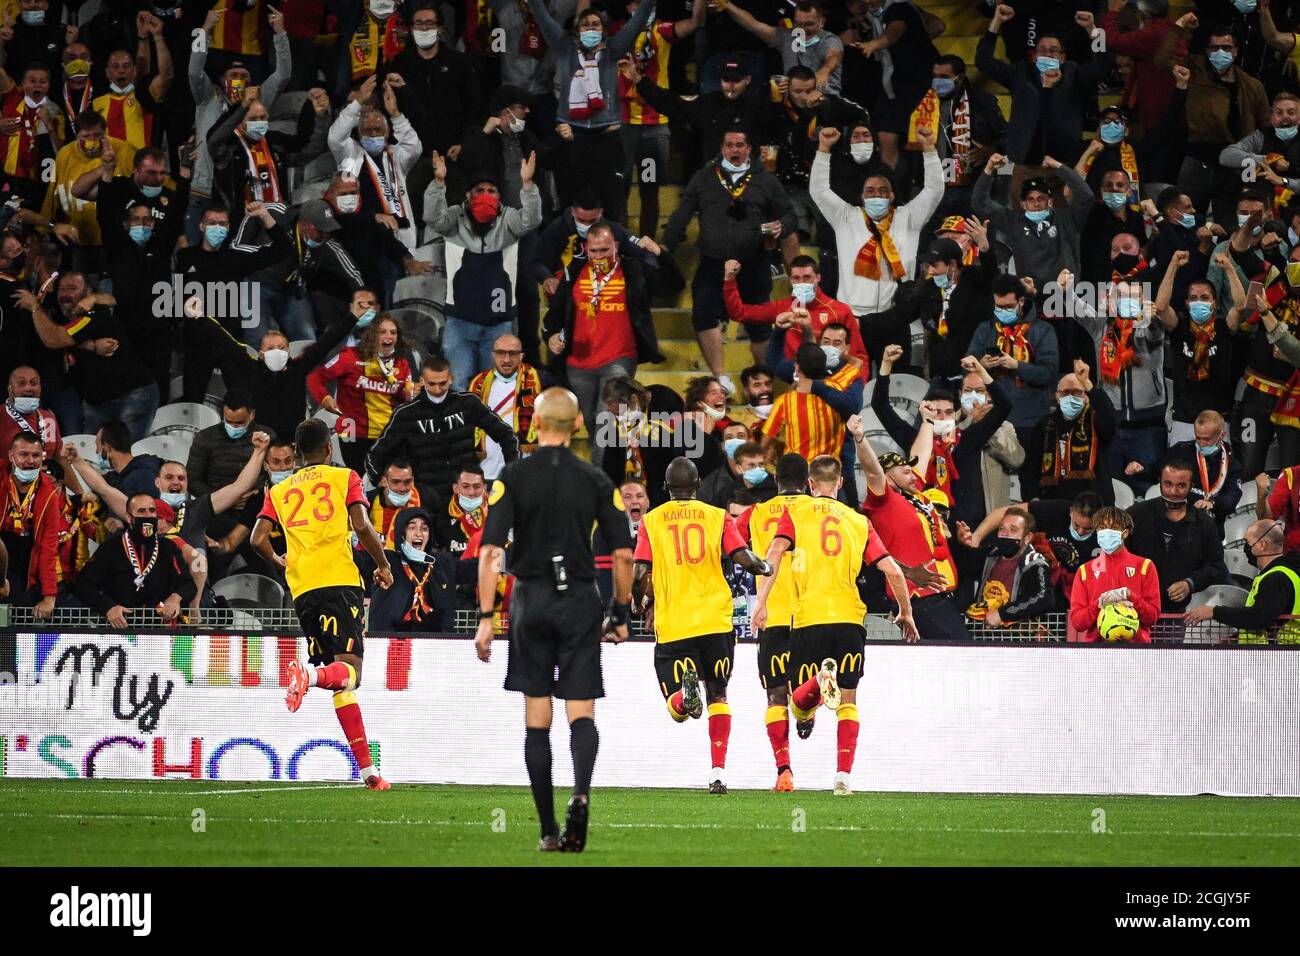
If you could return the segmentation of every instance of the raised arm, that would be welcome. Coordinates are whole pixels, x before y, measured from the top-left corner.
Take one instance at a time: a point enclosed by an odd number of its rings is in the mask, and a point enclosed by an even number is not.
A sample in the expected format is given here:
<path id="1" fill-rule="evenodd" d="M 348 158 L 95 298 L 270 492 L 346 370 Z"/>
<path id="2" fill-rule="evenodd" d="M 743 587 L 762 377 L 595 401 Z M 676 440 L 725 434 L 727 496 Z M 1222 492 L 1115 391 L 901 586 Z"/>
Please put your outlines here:
<path id="1" fill-rule="evenodd" d="M 862 466 L 869 492 L 876 496 L 883 495 L 887 488 L 884 472 L 875 453 L 866 438 L 864 424 L 860 416 L 854 414 L 845 425 L 854 440 L 858 459 Z"/>
<path id="2" fill-rule="evenodd" d="M 69 443 L 60 451 L 60 458 L 66 469 L 70 466 L 72 471 L 83 481 L 88 489 L 98 497 L 103 504 L 122 520 L 127 520 L 127 510 L 128 498 L 123 492 L 109 485 L 100 472 L 81 457 L 75 445 Z"/>
<path id="3" fill-rule="evenodd" d="M 217 514 L 224 512 L 234 505 L 245 495 L 254 490 L 260 480 L 270 439 L 265 432 L 260 431 L 252 433 L 251 440 L 254 449 L 247 462 L 232 483 L 216 490 L 211 493 L 213 512 Z"/>
<path id="4" fill-rule="evenodd" d="M 728 2 L 724 8 L 724 12 L 732 17 L 741 27 L 757 36 L 768 46 L 775 46 L 777 38 L 776 28 L 758 20 L 751 14 L 736 4 Z M 707 7 L 706 3 L 697 3 L 696 8 Z"/>
<path id="5" fill-rule="evenodd" d="M 1178 271 L 1186 265 L 1190 258 L 1189 252 L 1185 250 L 1179 250 L 1173 253 L 1158 289 L 1154 305 L 1154 309 L 1164 327 L 1169 331 L 1173 331 L 1177 325 L 1177 317 L 1171 305 L 1174 283 Z"/>

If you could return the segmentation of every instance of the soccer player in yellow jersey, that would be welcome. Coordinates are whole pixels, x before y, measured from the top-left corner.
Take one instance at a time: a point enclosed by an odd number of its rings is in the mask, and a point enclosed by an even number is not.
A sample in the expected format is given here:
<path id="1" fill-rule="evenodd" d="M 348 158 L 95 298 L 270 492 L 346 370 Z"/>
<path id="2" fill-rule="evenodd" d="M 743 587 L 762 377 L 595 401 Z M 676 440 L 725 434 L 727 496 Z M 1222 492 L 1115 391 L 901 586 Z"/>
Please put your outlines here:
<path id="1" fill-rule="evenodd" d="M 809 467 L 810 496 L 798 498 L 788 506 L 766 555 L 774 574 L 760 584 L 753 615 L 753 626 L 766 628 L 771 610 L 771 595 L 786 551 L 794 548 L 790 568 L 795 599 L 790 646 L 791 702 L 801 737 L 808 737 L 818 703 L 836 712 L 838 723 L 837 771 L 833 791 L 837 795 L 851 794 L 848 782 L 856 750 L 859 725 L 855 694 L 863 663 L 866 608 L 855 584 L 864 563 L 876 565 L 886 577 L 900 609 L 896 622 L 909 643 L 919 639 L 912 617 L 907 583 L 898 564 L 887 553 L 865 515 L 835 499 L 843 482 L 839 458 L 825 455 L 814 458 Z"/>
<path id="2" fill-rule="evenodd" d="M 701 716 L 703 707 L 698 686 L 702 675 L 708 703 L 712 772 L 709 793 L 726 794 L 725 767 L 731 720 L 725 693 L 733 665 L 732 592 L 721 568 L 724 557 L 757 576 L 772 573 L 766 563 L 747 548 L 728 512 L 695 499 L 701 482 L 695 465 L 685 457 L 677 457 L 665 469 L 665 488 L 671 500 L 646 513 L 638 530 L 634 559 L 633 604 L 645 607 L 653 591 L 656 637 L 655 668 L 670 715 L 678 723 Z"/>
<path id="3" fill-rule="evenodd" d="M 767 605 L 768 615 L 767 625 L 757 632 L 759 676 L 767 694 L 766 727 L 776 763 L 777 779 L 774 791 L 793 792 L 793 777 L 789 753 L 788 672 L 790 661 L 790 637 L 795 598 L 790 567 L 788 562 L 778 575 L 775 571 Z M 776 468 L 777 495 L 768 501 L 757 504 L 743 514 L 737 524 L 742 535 L 756 553 L 767 554 L 787 508 L 805 496 L 808 474 L 808 462 L 799 454 L 789 453 L 779 458 Z"/>
<path id="4" fill-rule="evenodd" d="M 354 471 L 330 465 L 330 428 L 316 418 L 298 424 L 294 442 L 305 465 L 266 491 L 264 506 L 252 531 L 252 545 L 265 560 L 284 568 L 296 611 L 309 646 L 311 668 L 306 668 L 295 658 L 289 665 L 288 710 L 296 713 L 309 686 L 333 690 L 336 716 L 345 734 L 367 789 L 388 790 L 391 786 L 375 771 L 355 690 L 360 685 L 365 624 L 361 578 L 352 556 L 351 535 L 354 530 L 376 565 L 374 584 L 387 590 L 394 580 L 381 541 L 369 520 L 361 480 Z M 275 554 L 269 542 L 273 523 L 282 529 L 287 550 L 284 559 Z"/>

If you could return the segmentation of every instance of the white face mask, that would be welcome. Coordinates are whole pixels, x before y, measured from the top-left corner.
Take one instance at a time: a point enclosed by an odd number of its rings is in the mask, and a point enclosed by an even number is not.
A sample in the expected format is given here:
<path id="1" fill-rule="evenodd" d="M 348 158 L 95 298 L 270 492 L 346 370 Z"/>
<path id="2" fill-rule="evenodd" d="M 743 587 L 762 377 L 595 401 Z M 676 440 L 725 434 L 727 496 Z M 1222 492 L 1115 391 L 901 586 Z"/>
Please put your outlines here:
<path id="1" fill-rule="evenodd" d="M 370 0 L 369 8 L 372 15 L 380 19 L 385 19 L 392 15 L 396 6 L 395 0 Z"/>
<path id="2" fill-rule="evenodd" d="M 336 204 L 339 212 L 347 214 L 354 213 L 359 209 L 360 203 L 360 199 L 359 194 L 349 194 L 336 197 Z"/>
<path id="3" fill-rule="evenodd" d="M 774 405 L 770 402 L 766 404 L 756 405 L 751 405 L 750 408 L 757 417 L 764 420 L 768 418 Z"/>
<path id="4" fill-rule="evenodd" d="M 134 83 L 129 83 L 124 86 L 120 86 L 115 83 L 110 83 L 110 87 L 113 92 L 118 95 L 124 95 L 132 91 L 134 87 Z"/>
<path id="5" fill-rule="evenodd" d="M 270 371 L 275 372 L 281 371 L 287 366 L 290 356 L 289 350 L 281 349 L 269 349 L 263 355 L 263 360 L 266 366 Z"/>
<path id="6" fill-rule="evenodd" d="M 874 152 L 874 142 L 850 143 L 850 154 L 853 160 L 859 164 L 864 164 L 870 160 Z"/>
<path id="7" fill-rule="evenodd" d="M 434 46 L 438 42 L 439 34 L 438 29 L 432 30 L 416 30 L 412 31 L 412 35 L 415 41 L 416 46 L 421 49 L 428 49 Z"/>
<path id="8" fill-rule="evenodd" d="M 725 409 L 716 409 L 708 405 L 704 405 L 703 409 L 705 412 L 712 420 L 717 421 L 725 417 L 726 413 Z"/>
<path id="9" fill-rule="evenodd" d="M 515 117 L 512 112 L 509 123 L 509 128 L 512 133 L 517 134 L 521 133 L 525 128 L 525 120 Z"/>
<path id="10" fill-rule="evenodd" d="M 932 426 L 935 436 L 941 439 L 945 439 L 950 438 L 956 427 L 956 420 L 950 419 L 932 421 Z"/>
<path id="11" fill-rule="evenodd" d="M 24 95 L 24 102 L 28 109 L 34 110 L 39 108 L 46 102 L 46 98 L 42 98 L 41 100 L 34 100 L 29 96 Z"/>

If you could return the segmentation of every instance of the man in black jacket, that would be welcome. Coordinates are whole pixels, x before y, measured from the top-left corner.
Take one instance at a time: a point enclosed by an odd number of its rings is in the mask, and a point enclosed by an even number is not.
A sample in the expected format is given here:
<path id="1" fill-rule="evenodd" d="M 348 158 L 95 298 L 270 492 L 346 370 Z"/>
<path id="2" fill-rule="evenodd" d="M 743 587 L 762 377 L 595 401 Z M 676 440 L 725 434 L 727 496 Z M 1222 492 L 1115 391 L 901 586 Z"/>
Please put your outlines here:
<path id="1" fill-rule="evenodd" d="M 1030 542 L 1035 528 L 1034 518 L 1023 508 L 1013 507 L 1006 510 L 999 524 L 997 536 L 981 551 L 964 547 L 958 552 L 963 564 L 963 578 L 975 583 L 971 606 L 966 614 L 975 619 L 982 619 L 986 627 L 998 627 L 1033 620 L 1056 610 L 1055 590 L 1051 581 L 1051 570 L 1045 557 L 1034 549 Z M 963 530 L 959 530 L 958 539 L 964 546 L 969 538 Z M 980 558 L 984 559 L 977 572 L 972 565 Z"/>
<path id="2" fill-rule="evenodd" d="M 165 621 L 175 621 L 195 596 L 195 586 L 175 543 L 158 533 L 156 502 L 150 494 L 132 495 L 127 504 L 132 525 L 103 543 L 80 573 L 73 587 L 73 594 L 85 605 L 105 616 L 112 627 L 123 630 L 127 627 L 126 612 L 131 609 L 156 609 Z"/>
<path id="3" fill-rule="evenodd" d="M 1242 468 L 1225 434 L 1226 424 L 1221 414 L 1211 409 L 1200 413 L 1193 424 L 1195 439 L 1172 443 L 1165 455 L 1165 461 L 1183 461 L 1192 463 L 1194 468 L 1190 493 L 1194 509 L 1207 511 L 1214 519 L 1221 534 L 1226 520 L 1237 508 L 1242 496 Z"/>
<path id="4" fill-rule="evenodd" d="M 1185 460 L 1170 460 L 1162 468 L 1160 478 L 1161 497 L 1138 502 L 1128 509 L 1135 527 L 1127 540 L 1127 546 L 1133 554 L 1150 559 L 1155 565 L 1162 588 L 1162 613 L 1177 613 L 1186 610 L 1191 595 L 1213 584 L 1231 583 L 1223 557 L 1222 535 L 1212 517 L 1201 509 L 1193 507 L 1190 499 L 1193 465 Z"/>
<path id="5" fill-rule="evenodd" d="M 915 294 L 902 307 L 907 314 L 907 320 L 920 319 L 926 331 L 931 378 L 953 381 L 964 373 L 959 362 L 967 353 L 974 330 L 993 309 L 992 282 L 999 274 L 996 256 L 990 252 L 987 234 L 976 219 L 965 220 L 982 255 L 974 264 L 965 265 L 963 251 L 956 241 L 946 238 L 935 239 L 927 252 L 918 257 L 918 280 Z"/>
<path id="6" fill-rule="evenodd" d="M 752 84 L 748 71 L 737 61 L 729 61 L 722 66 L 721 89 L 696 96 L 684 97 L 661 88 L 652 80 L 643 77 L 634 60 L 629 59 L 619 65 L 624 78 L 635 85 L 637 93 L 654 109 L 670 118 L 675 133 L 681 123 L 687 125 L 697 134 L 700 150 L 693 166 L 704 166 L 715 156 L 714 148 L 728 129 L 745 129 L 756 143 L 764 124 L 770 98 L 766 84 Z"/>
<path id="7" fill-rule="evenodd" d="M 261 410 L 261 422 L 275 434 L 292 436 L 298 424 L 307 417 L 306 397 L 306 378 L 354 329 L 358 317 L 343 309 L 343 318 L 329 326 L 318 340 L 314 341 L 295 358 L 290 356 L 288 337 L 277 331 L 267 332 L 260 341 L 257 356 L 253 358 L 246 347 L 232 337 L 213 319 L 204 315 L 192 300 L 186 307 L 197 344 L 212 353 L 228 386 L 243 385 L 252 395 L 254 408 Z"/>
<path id="8" fill-rule="evenodd" d="M 720 140 L 721 156 L 692 176 L 664 230 L 662 248 L 671 253 L 684 241 L 689 221 L 698 213 L 700 260 L 692 282 L 693 320 L 699 346 L 710 371 L 732 395 L 737 391 L 726 373 L 721 325 L 727 315 L 723 291 L 725 260 L 736 259 L 743 263 L 739 279 L 742 300 L 751 303 L 767 302 L 771 292 L 771 276 L 767 262 L 766 243 L 786 245 L 789 237 L 794 252 L 787 259 L 798 253 L 797 220 L 789 197 L 778 179 L 755 162 L 750 135 L 742 128 L 729 129 Z M 752 340 L 766 342 L 772 327 L 750 324 L 746 329 Z"/>
<path id="9" fill-rule="evenodd" d="M 474 456 L 476 448 L 476 429 L 481 429 L 500 446 L 506 464 L 518 458 L 518 442 L 512 427 L 494 414 L 476 396 L 452 390 L 450 364 L 439 355 L 425 359 L 421 369 L 422 391 L 416 398 L 396 410 L 367 456 L 366 472 L 374 484 L 390 460 L 401 455 L 412 463 L 421 500 L 434 514 L 446 511 L 453 477 L 453 464 Z"/>
<path id="10" fill-rule="evenodd" d="M 425 508 L 413 507 L 400 512 L 394 521 L 394 537 L 398 547 L 385 551 L 393 578 L 393 587 L 373 590 L 369 609 L 368 632 L 378 634 L 408 632 L 454 632 L 458 586 L 469 585 L 477 581 L 478 560 L 462 560 L 447 552 L 432 552 L 431 516 Z M 362 578 L 369 581 L 368 568 L 362 567 Z"/>

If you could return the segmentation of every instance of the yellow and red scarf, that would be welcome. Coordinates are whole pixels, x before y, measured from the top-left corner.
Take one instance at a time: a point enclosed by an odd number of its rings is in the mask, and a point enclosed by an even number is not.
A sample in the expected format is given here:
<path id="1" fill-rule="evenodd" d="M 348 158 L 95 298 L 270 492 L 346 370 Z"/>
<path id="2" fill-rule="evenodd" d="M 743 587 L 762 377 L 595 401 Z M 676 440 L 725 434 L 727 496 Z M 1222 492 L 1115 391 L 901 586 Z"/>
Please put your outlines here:
<path id="1" fill-rule="evenodd" d="M 1044 486 L 1055 486 L 1064 481 L 1087 480 L 1095 478 L 1099 444 L 1095 435 L 1095 411 L 1090 406 L 1082 411 L 1073 425 L 1060 414 L 1049 415 L 1045 423 L 1042 470 L 1040 484 Z M 1064 426 L 1069 426 L 1067 431 L 1062 431 Z"/>
<path id="2" fill-rule="evenodd" d="M 889 267 L 891 275 L 896 282 L 904 278 L 905 272 L 900 255 L 889 232 L 894 215 L 894 210 L 878 223 L 874 223 L 864 209 L 862 212 L 868 233 L 868 238 L 857 254 L 853 270 L 855 275 L 872 280 L 882 279 L 880 260 L 882 253 Z"/>
<path id="3" fill-rule="evenodd" d="M 1215 322 L 1213 317 L 1207 322 L 1190 322 L 1190 329 L 1193 341 L 1192 355 L 1187 372 L 1188 379 L 1193 382 L 1204 382 L 1210 377 L 1209 359 L 1211 347 L 1215 338 Z"/>
<path id="4" fill-rule="evenodd" d="M 264 203 L 283 203 L 277 167 L 266 136 L 255 142 L 250 141 L 241 130 L 235 133 L 245 148 L 251 177 L 249 185 L 245 189 L 245 201 L 258 201 Z"/>
<path id="5" fill-rule="evenodd" d="M 465 511 L 459 504 L 457 498 L 453 496 L 448 505 L 448 515 L 458 522 L 467 541 L 482 529 L 487 513 L 487 507 L 486 503 L 472 512 Z"/>
<path id="6" fill-rule="evenodd" d="M 1106 323 L 1099 349 L 1099 366 L 1101 379 L 1108 384 L 1115 384 L 1119 379 L 1123 371 L 1142 364 L 1132 345 L 1134 331 L 1132 319 L 1116 319 Z"/>
<path id="7" fill-rule="evenodd" d="M 1284 185 L 1274 187 L 1272 218 L 1284 219 L 1283 210 L 1295 196 L 1294 192 Z M 1285 159 L 1282 153 L 1272 152 L 1265 155 L 1266 163 L 1271 167 L 1277 161 Z"/>
<path id="8" fill-rule="evenodd" d="M 1018 322 L 1012 325 L 1007 325 L 999 323 L 997 345 L 999 350 L 1011 356 L 1019 362 L 1031 362 L 1031 351 L 1027 338 L 1027 334 L 1029 326 L 1029 322 Z"/>
<path id="9" fill-rule="evenodd" d="M 1139 173 L 1135 151 L 1127 141 L 1120 143 L 1120 160 L 1121 168 L 1129 175 L 1130 183 L 1129 202 L 1135 204 L 1140 202 L 1140 188 Z M 1096 157 L 1095 153 L 1087 158 L 1085 166 L 1085 177 L 1091 168 Z"/>

